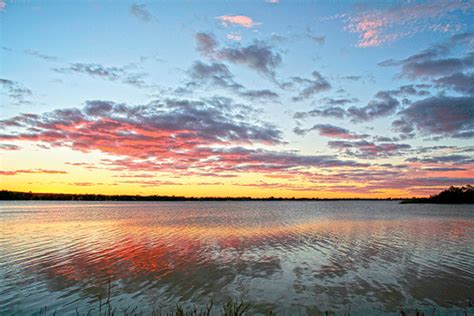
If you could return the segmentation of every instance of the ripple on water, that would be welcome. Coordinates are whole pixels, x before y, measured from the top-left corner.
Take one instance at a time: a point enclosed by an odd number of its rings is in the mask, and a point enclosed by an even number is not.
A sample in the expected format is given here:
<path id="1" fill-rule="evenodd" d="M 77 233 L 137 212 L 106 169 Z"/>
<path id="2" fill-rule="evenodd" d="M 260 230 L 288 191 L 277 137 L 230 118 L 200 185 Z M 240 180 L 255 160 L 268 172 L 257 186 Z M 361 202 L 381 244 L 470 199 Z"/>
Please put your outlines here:
<path id="1" fill-rule="evenodd" d="M 401 205 L 394 202 L 360 202 L 212 202 L 156 203 L 24 202 L 2 203 L 0 211 L 0 314 L 15 311 L 33 311 L 48 306 L 63 312 L 90 307 L 106 296 L 109 278 L 113 289 L 112 298 L 119 306 L 139 306 L 146 310 L 156 303 L 171 307 L 179 300 L 185 304 L 205 304 L 212 298 L 217 304 L 231 296 L 251 301 L 256 311 L 270 306 L 283 313 L 305 313 L 327 309 L 345 310 L 349 304 L 364 310 L 397 310 L 402 306 L 463 306 L 466 298 L 474 294 L 474 213 L 469 206 Z"/>

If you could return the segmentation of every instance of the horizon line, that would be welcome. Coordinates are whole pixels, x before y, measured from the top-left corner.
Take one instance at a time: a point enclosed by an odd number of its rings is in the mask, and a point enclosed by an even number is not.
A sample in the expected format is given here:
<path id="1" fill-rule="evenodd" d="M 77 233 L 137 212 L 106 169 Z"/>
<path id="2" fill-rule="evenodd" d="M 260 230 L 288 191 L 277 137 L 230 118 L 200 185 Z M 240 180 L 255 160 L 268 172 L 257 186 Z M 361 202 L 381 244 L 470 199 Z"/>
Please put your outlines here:
<path id="1" fill-rule="evenodd" d="M 0 200 L 26 200 L 25 198 L 19 199 L 7 199 L 2 195 L 11 193 L 21 195 L 35 195 L 39 197 L 50 195 L 52 199 L 50 200 L 59 200 L 53 198 L 54 196 L 59 197 L 63 196 L 78 197 L 82 197 L 93 196 L 107 198 L 138 198 L 142 200 L 126 200 L 129 201 L 151 201 L 143 199 L 151 198 L 162 199 L 171 201 L 190 200 L 270 200 L 268 201 L 275 200 L 301 201 L 310 200 L 330 201 L 345 200 L 402 200 L 418 198 L 426 198 L 430 196 L 393 197 L 342 197 L 338 198 L 336 197 L 332 198 L 316 197 L 286 197 L 278 196 L 262 197 L 240 196 L 196 196 L 174 195 L 167 195 L 153 194 L 149 195 L 133 194 L 114 194 L 92 193 L 62 193 L 44 192 L 18 191 L 6 190 L 2 189 L 0 192 Z M 47 198 L 43 200 L 48 200 Z"/>

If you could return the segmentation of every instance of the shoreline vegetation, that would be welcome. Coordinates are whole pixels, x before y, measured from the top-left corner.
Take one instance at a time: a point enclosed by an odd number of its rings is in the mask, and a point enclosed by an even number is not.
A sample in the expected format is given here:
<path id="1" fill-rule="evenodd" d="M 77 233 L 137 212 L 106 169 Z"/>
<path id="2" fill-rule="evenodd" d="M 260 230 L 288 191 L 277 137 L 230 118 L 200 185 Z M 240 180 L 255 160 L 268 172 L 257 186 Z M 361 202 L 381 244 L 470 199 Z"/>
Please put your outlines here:
<path id="1" fill-rule="evenodd" d="M 93 194 L 79 194 L 57 193 L 43 193 L 25 192 L 2 190 L 0 192 L 0 200 L 46 200 L 69 201 L 346 201 L 356 200 L 367 201 L 404 200 L 400 198 L 316 198 L 274 197 L 263 198 L 253 197 L 211 197 L 213 196 L 203 197 L 170 196 L 162 195 L 115 195 Z"/>
<path id="2" fill-rule="evenodd" d="M 242 197 L 188 197 L 182 196 L 146 195 L 115 195 L 93 194 L 44 193 L 40 193 L 0 190 L 0 200 L 35 200 L 58 201 L 400 201 L 404 204 L 419 203 L 446 204 L 474 204 L 474 187 L 468 184 L 467 186 L 457 187 L 452 186 L 436 195 L 421 198 L 415 197 L 407 199 L 399 198 L 320 198 L 273 197 L 264 198 Z"/>
<path id="3" fill-rule="evenodd" d="M 456 187 L 452 186 L 436 195 L 431 196 L 427 198 L 413 198 L 401 201 L 402 204 L 420 203 L 441 204 L 474 204 L 474 187 L 468 184 L 468 185 L 460 187 Z"/>

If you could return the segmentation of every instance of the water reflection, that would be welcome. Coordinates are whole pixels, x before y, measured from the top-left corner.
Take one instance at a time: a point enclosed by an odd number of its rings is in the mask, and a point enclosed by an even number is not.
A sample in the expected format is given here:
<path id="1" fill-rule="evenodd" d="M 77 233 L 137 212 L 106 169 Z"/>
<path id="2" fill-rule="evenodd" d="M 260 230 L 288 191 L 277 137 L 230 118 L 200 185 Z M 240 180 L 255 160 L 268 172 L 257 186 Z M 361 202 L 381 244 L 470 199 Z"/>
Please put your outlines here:
<path id="1" fill-rule="evenodd" d="M 256 311 L 271 307 L 281 312 L 320 310 L 342 310 L 351 305 L 362 309 L 397 310 L 402 306 L 464 306 L 465 299 L 474 295 L 474 215 L 469 208 L 458 206 L 453 211 L 445 206 L 427 207 L 422 205 L 410 206 L 384 202 L 288 203 L 249 202 L 217 203 L 148 203 L 140 204 L 36 203 L 30 204 L 2 204 L 0 216 L 0 269 L 1 283 L 5 285 L 0 291 L 0 312 L 29 310 L 47 305 L 66 311 L 92 303 L 105 296 L 108 278 L 113 284 L 113 301 L 120 306 L 141 305 L 145 311 L 155 305 L 172 306 L 178 301 L 205 304 L 212 298 L 217 304 L 229 297 L 238 297 L 252 302 Z"/>

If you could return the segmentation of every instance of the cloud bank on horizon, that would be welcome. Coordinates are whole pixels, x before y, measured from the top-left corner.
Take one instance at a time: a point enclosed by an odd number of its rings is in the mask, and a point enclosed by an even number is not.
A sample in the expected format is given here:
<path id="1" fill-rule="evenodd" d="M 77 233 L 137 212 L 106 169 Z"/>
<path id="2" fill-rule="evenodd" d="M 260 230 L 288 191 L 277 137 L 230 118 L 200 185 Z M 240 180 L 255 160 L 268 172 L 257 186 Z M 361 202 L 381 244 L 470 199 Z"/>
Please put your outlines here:
<path id="1" fill-rule="evenodd" d="M 451 185 L 466 185 L 474 182 L 474 27 L 474 0 L 377 3 L 372 7 L 359 2 L 350 3 L 265 1 L 216 3 L 152 2 L 88 2 L 10 1 L 0 1 L 1 45 L 0 177 L 3 189 L 29 191 L 241 196 L 350 197 L 398 197 L 433 194 Z"/>

